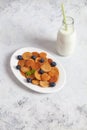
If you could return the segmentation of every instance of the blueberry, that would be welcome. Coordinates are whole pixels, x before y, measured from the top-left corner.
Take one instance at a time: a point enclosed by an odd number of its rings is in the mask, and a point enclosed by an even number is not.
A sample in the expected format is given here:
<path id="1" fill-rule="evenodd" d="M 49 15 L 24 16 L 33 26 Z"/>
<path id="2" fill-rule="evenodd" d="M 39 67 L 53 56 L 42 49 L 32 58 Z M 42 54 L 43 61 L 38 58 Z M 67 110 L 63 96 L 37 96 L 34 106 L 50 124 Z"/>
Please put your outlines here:
<path id="1" fill-rule="evenodd" d="M 49 85 L 50 87 L 54 87 L 56 85 L 55 82 L 50 82 Z"/>
<path id="2" fill-rule="evenodd" d="M 43 63 L 44 61 L 44 59 L 42 57 L 39 61 L 39 62 Z"/>
<path id="3" fill-rule="evenodd" d="M 53 67 L 56 66 L 56 62 L 51 62 L 51 66 Z"/>
<path id="4" fill-rule="evenodd" d="M 31 78 L 27 78 L 27 82 L 30 83 L 32 82 L 32 79 Z"/>
<path id="5" fill-rule="evenodd" d="M 41 68 L 39 71 L 40 74 L 43 74 L 44 72 Z"/>
<path id="6" fill-rule="evenodd" d="M 18 60 L 22 60 L 23 59 L 21 55 L 18 55 L 17 58 Z"/>
<path id="7" fill-rule="evenodd" d="M 16 69 L 20 70 L 22 68 L 20 67 L 22 66 L 18 65 L 17 64 Z"/>
<path id="8" fill-rule="evenodd" d="M 34 60 L 36 59 L 36 56 L 34 55 L 30 57 Z"/>

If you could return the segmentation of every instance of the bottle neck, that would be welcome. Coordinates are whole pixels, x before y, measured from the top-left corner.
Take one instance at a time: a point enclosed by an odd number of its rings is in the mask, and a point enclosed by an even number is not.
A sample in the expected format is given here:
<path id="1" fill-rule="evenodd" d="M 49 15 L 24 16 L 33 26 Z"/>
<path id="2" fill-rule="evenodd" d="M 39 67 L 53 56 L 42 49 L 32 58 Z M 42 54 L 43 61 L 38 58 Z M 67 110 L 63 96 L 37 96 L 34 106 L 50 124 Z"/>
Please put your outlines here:
<path id="1" fill-rule="evenodd" d="M 66 23 L 63 19 L 62 24 L 61 30 L 62 29 L 64 31 L 74 32 L 74 19 L 71 17 L 66 17 Z"/>

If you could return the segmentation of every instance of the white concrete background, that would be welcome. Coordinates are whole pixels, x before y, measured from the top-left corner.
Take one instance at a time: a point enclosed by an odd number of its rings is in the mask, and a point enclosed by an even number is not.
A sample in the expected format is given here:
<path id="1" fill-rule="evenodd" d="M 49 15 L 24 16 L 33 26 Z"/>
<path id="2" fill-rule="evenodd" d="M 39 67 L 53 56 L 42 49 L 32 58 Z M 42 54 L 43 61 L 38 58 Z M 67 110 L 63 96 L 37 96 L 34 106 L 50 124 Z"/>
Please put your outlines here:
<path id="1" fill-rule="evenodd" d="M 75 21 L 75 27 L 77 31 L 78 37 L 78 43 L 74 55 L 70 57 L 64 58 L 66 57 L 61 57 L 57 55 L 55 50 L 56 46 L 56 38 L 59 27 L 61 26 L 62 16 L 60 7 L 62 0 L 59 1 L 55 0 L 13 0 L 0 0 L 0 130 L 87 130 L 87 0 L 72 0 L 74 1 L 68 0 L 63 1 L 65 5 L 67 15 L 69 15 L 73 17 Z M 45 50 L 49 52 L 53 55 L 61 62 L 65 69 L 67 76 L 67 81 L 65 86 L 60 92 L 52 94 L 39 94 L 32 91 L 23 86 L 19 81 L 15 78 L 10 69 L 10 65 L 9 64 L 11 55 L 16 49 L 20 48 L 30 46 L 38 47 Z"/>

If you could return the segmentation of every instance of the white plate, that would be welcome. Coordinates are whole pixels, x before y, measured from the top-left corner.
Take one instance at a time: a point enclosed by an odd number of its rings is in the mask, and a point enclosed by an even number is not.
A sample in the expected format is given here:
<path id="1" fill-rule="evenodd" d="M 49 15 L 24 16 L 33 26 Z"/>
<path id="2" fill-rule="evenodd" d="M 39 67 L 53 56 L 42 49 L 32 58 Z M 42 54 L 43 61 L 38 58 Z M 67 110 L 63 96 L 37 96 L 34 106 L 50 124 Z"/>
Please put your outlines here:
<path id="1" fill-rule="evenodd" d="M 42 93 L 51 93 L 56 92 L 63 88 L 64 86 L 65 81 L 66 79 L 66 75 L 64 69 L 60 63 L 59 63 L 57 59 L 47 52 L 43 50 L 37 48 L 29 47 L 25 47 L 27 48 L 22 48 L 18 50 L 15 52 L 14 53 L 11 57 L 10 64 L 11 69 L 13 73 L 20 82 L 27 87 L 35 91 Z M 27 83 L 26 80 L 26 78 L 21 75 L 19 70 L 16 69 L 17 61 L 18 63 L 17 57 L 18 55 L 22 55 L 24 52 L 28 52 L 26 51 L 34 52 L 32 51 L 42 52 L 46 52 L 47 53 L 47 57 L 48 57 L 54 60 L 57 64 L 58 70 L 59 68 L 59 73 L 60 73 L 58 82 L 57 82 L 55 87 L 53 87 L 43 88 L 36 85 L 30 84 L 32 83 Z"/>

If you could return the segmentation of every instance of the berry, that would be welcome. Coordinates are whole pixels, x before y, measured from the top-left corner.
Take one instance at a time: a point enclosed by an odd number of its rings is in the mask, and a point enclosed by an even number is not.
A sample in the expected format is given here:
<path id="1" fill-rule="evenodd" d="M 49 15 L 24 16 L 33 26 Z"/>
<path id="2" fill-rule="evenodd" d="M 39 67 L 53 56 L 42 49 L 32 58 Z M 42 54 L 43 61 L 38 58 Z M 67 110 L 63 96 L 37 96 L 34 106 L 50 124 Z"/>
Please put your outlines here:
<path id="1" fill-rule="evenodd" d="M 34 55 L 30 57 L 34 60 L 36 59 L 36 56 Z"/>
<path id="2" fill-rule="evenodd" d="M 55 82 L 50 82 L 49 85 L 50 87 L 54 87 L 56 85 Z"/>
<path id="3" fill-rule="evenodd" d="M 53 67 L 56 66 L 56 62 L 51 62 L 51 66 Z"/>
<path id="4" fill-rule="evenodd" d="M 27 82 L 30 83 L 32 82 L 32 79 L 31 78 L 27 78 Z"/>
<path id="5" fill-rule="evenodd" d="M 40 74 L 43 74 L 44 72 L 41 68 L 39 71 Z"/>
<path id="6" fill-rule="evenodd" d="M 18 60 L 22 60 L 23 59 L 21 55 L 18 55 L 17 58 Z"/>
<path id="7" fill-rule="evenodd" d="M 16 69 L 20 70 L 22 68 L 20 67 L 22 66 L 18 65 L 17 64 Z"/>
<path id="8" fill-rule="evenodd" d="M 39 62 L 43 63 L 44 61 L 44 59 L 42 57 L 39 61 Z"/>

